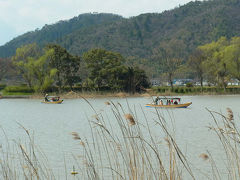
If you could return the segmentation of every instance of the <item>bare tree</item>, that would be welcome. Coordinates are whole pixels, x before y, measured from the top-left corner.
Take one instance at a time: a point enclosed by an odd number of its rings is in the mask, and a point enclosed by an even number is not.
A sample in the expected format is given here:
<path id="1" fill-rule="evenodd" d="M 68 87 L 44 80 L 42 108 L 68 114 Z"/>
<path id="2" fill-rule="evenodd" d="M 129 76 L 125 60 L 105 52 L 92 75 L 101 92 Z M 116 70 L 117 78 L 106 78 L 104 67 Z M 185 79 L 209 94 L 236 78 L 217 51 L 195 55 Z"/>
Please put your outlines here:
<path id="1" fill-rule="evenodd" d="M 204 55 L 204 54 L 200 49 L 196 49 L 192 54 L 193 55 L 190 55 L 187 63 L 188 67 L 192 70 L 199 79 L 200 80 L 201 88 L 202 90 L 203 88 L 203 82 L 204 68 L 203 63 L 206 58 Z"/>

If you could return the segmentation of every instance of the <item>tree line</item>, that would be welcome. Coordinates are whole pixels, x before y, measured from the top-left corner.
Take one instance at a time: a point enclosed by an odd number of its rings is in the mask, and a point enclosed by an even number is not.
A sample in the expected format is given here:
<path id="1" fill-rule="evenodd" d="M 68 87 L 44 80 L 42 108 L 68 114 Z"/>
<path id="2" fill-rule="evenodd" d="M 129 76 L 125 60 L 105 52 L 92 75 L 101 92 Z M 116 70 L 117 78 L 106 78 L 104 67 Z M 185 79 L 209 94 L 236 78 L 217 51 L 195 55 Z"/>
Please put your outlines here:
<path id="1" fill-rule="evenodd" d="M 58 88 L 58 91 L 62 91 L 66 87 L 74 88 L 73 86 L 79 85 L 87 90 L 92 90 L 99 91 L 106 90 L 115 91 L 138 92 L 150 86 L 148 78 L 151 74 L 146 75 L 145 70 L 147 69 L 141 64 L 137 63 L 136 57 L 132 57 L 124 58 L 121 54 L 103 49 L 93 49 L 84 53 L 81 57 L 72 55 L 64 48 L 55 44 L 50 44 L 42 49 L 35 44 L 29 44 L 17 49 L 16 54 L 12 59 L 12 65 L 5 59 L 0 59 L 0 79 L 7 74 L 9 69 L 15 68 L 24 79 L 30 88 L 34 89 L 41 92 L 47 91 L 53 86 Z M 223 88 L 225 91 L 229 81 L 234 80 L 240 80 L 240 37 L 233 37 L 230 39 L 222 37 L 217 40 L 210 43 L 199 46 L 192 52 L 186 60 L 182 58 L 180 54 L 184 53 L 185 47 L 182 43 L 177 40 L 166 43 L 162 43 L 158 48 L 154 49 L 153 61 L 147 60 L 142 60 L 142 64 L 150 62 L 149 68 L 151 72 L 160 74 L 169 84 L 173 88 L 173 82 L 174 78 L 190 78 L 200 82 L 202 88 L 204 82 Z"/>
<path id="2" fill-rule="evenodd" d="M 139 92 L 150 86 L 149 81 L 144 71 L 136 66 L 128 66 L 124 64 L 125 59 L 121 54 L 103 49 L 93 49 L 84 53 L 81 57 L 72 55 L 64 48 L 56 44 L 49 44 L 42 49 L 35 44 L 28 44 L 17 49 L 15 56 L 12 57 L 12 62 L 15 68 L 25 81 L 29 88 L 33 89 L 37 92 L 46 92 L 50 90 L 54 87 L 60 92 L 66 87 L 70 87 L 70 89 L 77 85 L 88 90 L 103 91 L 110 91 L 115 92 L 120 91 L 124 91 L 132 93 Z"/>
<path id="3" fill-rule="evenodd" d="M 209 85 L 213 85 L 226 89 L 228 83 L 232 80 L 236 80 L 240 81 L 240 37 L 232 37 L 230 40 L 226 37 L 222 37 L 215 41 L 199 46 L 190 54 L 186 60 L 180 57 L 185 48 L 184 45 L 179 44 L 178 41 L 162 44 L 156 49 L 153 57 L 155 66 L 156 67 L 155 71 L 159 71 L 160 77 L 169 83 L 169 84 L 173 90 L 173 82 L 174 78 L 190 78 L 200 82 L 201 87 L 203 87 L 203 81 L 207 81 Z"/>
<path id="4" fill-rule="evenodd" d="M 201 83 L 201 86 L 203 86 L 203 81 L 204 79 L 211 83 L 220 87 L 223 87 L 225 91 L 228 83 L 232 79 L 236 79 L 240 82 L 240 37 L 233 37 L 230 39 L 225 38 L 227 37 L 222 37 L 216 41 L 200 46 L 195 50 L 189 58 L 187 65 L 192 71 L 199 79 Z"/>

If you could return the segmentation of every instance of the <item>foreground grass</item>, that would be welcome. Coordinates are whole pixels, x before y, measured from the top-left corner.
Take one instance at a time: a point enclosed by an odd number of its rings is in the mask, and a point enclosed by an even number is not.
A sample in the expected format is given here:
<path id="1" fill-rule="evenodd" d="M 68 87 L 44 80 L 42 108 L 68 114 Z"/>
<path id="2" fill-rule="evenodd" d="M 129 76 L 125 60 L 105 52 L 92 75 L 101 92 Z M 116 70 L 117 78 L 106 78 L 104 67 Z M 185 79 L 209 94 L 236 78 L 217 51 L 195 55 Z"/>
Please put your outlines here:
<path id="1" fill-rule="evenodd" d="M 157 108 L 155 111 L 154 125 L 159 127 L 159 131 L 164 137 L 154 134 L 151 128 L 150 121 L 142 109 L 142 114 L 136 114 L 134 109 L 130 109 L 124 110 L 120 104 L 115 104 L 111 101 L 105 102 L 105 106 L 109 108 L 114 117 L 110 119 L 104 117 L 96 111 L 92 105 L 85 99 L 86 102 L 95 114 L 93 119 L 89 117 L 88 121 L 91 132 L 91 137 L 86 137 L 79 132 L 72 132 L 73 139 L 79 143 L 79 152 L 81 152 L 81 160 L 75 159 L 77 166 L 70 172 L 70 170 L 63 170 L 67 175 L 61 179 L 68 179 L 70 173 L 75 179 L 94 179 L 92 180 L 106 179 L 121 180 L 119 179 L 142 180 L 148 179 L 173 180 L 196 179 L 196 176 L 192 170 L 191 162 L 188 161 L 187 157 L 180 148 L 166 122 L 168 119 L 163 118 L 160 112 Z M 47 158 L 38 149 L 29 131 L 19 124 L 29 139 L 25 145 L 16 141 L 12 148 L 6 135 L 5 138 L 7 143 L 1 148 L 0 155 L 0 179 L 57 179 L 47 162 Z M 228 180 L 240 179 L 240 170 L 239 145 L 240 136 L 239 131 L 234 121 L 234 116 L 232 110 L 227 108 L 227 115 L 208 110 L 212 117 L 215 125 L 208 128 L 216 134 L 222 145 L 227 158 Z M 201 157 L 208 161 L 212 168 L 212 173 L 210 176 L 206 175 L 204 179 L 221 179 L 223 177 L 210 153 L 200 155 Z M 140 122 L 138 116 L 144 117 L 144 121 Z M 161 138 L 165 143 L 158 145 Z M 18 157 L 13 159 L 13 155 Z"/>

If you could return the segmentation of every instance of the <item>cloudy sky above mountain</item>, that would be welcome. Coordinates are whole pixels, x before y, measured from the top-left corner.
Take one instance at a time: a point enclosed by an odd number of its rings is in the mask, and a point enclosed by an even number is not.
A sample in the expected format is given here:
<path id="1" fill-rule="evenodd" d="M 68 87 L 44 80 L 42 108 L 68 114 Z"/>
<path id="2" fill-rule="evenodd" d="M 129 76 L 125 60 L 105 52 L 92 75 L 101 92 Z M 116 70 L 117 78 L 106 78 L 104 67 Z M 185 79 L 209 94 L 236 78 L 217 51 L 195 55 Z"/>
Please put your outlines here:
<path id="1" fill-rule="evenodd" d="M 29 31 L 35 30 L 36 28 L 40 28 L 46 24 L 51 24 L 56 22 L 60 20 L 66 20 L 83 13 L 95 12 L 102 13 L 112 13 L 121 15 L 127 17 L 136 16 L 143 13 L 155 12 L 159 13 L 165 10 L 169 10 L 191 1 L 189 0 L 103 0 L 105 1 L 99 0 L 0 0 L 0 45 L 2 45 L 9 41 L 15 37 Z"/>

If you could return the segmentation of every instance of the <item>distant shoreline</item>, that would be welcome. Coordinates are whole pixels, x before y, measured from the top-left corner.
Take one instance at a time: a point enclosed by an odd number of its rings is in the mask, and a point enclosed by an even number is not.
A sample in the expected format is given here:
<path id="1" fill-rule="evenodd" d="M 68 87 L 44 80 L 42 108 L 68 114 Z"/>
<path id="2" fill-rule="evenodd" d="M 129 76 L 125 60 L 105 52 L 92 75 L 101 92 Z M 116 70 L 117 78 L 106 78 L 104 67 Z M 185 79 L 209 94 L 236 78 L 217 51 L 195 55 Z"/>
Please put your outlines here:
<path id="1" fill-rule="evenodd" d="M 153 96 L 203 96 L 207 95 L 211 96 L 218 95 L 239 95 L 239 93 L 228 93 L 230 92 L 222 93 L 208 93 L 210 92 L 196 93 L 171 93 L 167 92 L 163 93 L 155 92 L 154 91 L 143 93 L 137 93 L 133 94 L 121 92 L 117 93 L 96 92 L 90 93 L 92 92 L 89 92 L 83 93 L 70 91 L 71 92 L 59 94 L 55 93 L 49 93 L 50 96 L 58 96 L 62 99 L 72 99 L 91 98 L 118 98 L 137 97 L 149 97 L 149 98 Z M 14 95 L 0 95 L 0 99 L 43 99 L 44 97 L 45 96 L 41 94 L 23 95 L 17 95 L 12 94 Z"/>
<path id="2" fill-rule="evenodd" d="M 151 97 L 151 95 L 149 94 L 140 94 L 138 93 L 132 94 L 120 92 L 118 93 L 83 93 L 69 92 L 67 93 L 60 94 L 52 93 L 48 95 L 53 96 L 58 96 L 62 99 L 72 99 L 89 98 L 103 98 L 110 97 L 117 98 L 134 97 Z M 0 96 L 0 99 L 25 99 L 43 99 L 44 97 L 44 95 L 38 94 L 33 94 L 31 95 L 4 95 Z"/>

